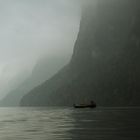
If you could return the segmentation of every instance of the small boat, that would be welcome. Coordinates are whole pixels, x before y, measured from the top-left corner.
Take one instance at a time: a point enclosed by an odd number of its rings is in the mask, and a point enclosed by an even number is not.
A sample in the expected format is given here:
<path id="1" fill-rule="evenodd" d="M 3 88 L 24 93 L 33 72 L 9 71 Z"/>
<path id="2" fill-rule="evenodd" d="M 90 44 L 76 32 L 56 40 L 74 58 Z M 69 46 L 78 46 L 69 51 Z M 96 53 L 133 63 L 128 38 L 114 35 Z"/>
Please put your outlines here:
<path id="1" fill-rule="evenodd" d="M 74 105 L 74 108 L 95 108 L 97 106 L 95 105 Z"/>
<path id="2" fill-rule="evenodd" d="M 82 104 L 78 105 L 74 104 L 74 106 L 73 104 L 74 108 L 95 108 L 96 106 L 96 105 L 92 100 L 90 104 Z"/>

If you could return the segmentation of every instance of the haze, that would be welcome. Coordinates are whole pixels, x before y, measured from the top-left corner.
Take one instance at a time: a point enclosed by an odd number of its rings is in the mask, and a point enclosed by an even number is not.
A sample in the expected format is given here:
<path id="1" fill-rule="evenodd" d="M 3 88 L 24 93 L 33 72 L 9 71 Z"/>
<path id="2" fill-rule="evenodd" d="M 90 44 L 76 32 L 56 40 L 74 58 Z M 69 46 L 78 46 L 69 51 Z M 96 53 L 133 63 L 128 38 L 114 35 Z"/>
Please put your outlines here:
<path id="1" fill-rule="evenodd" d="M 55 54 L 60 55 L 66 55 L 71 56 L 73 48 L 78 31 L 80 19 L 80 9 L 74 0 L 11 0 L 1 0 L 0 3 L 0 36 L 0 99 L 11 90 L 23 82 L 31 73 L 36 63 L 40 58 L 44 56 L 53 57 Z"/>

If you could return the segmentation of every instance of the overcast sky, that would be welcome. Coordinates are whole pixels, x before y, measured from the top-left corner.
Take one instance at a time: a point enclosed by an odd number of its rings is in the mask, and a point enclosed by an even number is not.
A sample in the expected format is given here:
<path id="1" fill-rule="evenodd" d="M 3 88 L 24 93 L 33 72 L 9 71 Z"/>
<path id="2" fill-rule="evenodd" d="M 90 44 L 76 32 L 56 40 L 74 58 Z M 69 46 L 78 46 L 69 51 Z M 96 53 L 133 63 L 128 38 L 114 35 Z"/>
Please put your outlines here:
<path id="1" fill-rule="evenodd" d="M 29 75 L 33 67 L 40 57 L 44 55 L 48 56 L 52 56 L 56 53 L 59 53 L 71 55 L 74 44 L 78 31 L 80 19 L 80 6 L 73 0 L 0 0 L 0 99 L 6 91 L 16 84 L 14 81 L 19 80 L 17 81 L 21 81 Z"/>

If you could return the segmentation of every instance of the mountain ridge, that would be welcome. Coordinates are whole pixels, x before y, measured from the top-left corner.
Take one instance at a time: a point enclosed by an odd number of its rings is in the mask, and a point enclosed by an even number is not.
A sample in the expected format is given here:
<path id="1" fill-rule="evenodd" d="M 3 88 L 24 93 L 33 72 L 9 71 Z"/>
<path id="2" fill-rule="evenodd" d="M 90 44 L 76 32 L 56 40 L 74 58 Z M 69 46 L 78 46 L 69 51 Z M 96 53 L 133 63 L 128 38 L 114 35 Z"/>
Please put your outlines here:
<path id="1" fill-rule="evenodd" d="M 29 93 L 22 98 L 21 102 L 21 106 L 49 106 L 55 105 L 57 106 L 62 105 L 62 106 L 66 105 L 71 106 L 75 102 L 84 102 L 88 101 L 92 99 L 96 101 L 97 105 L 102 106 L 139 106 L 140 92 L 140 87 L 139 83 L 140 77 L 140 66 L 139 62 L 140 58 L 140 16 L 139 18 L 140 9 L 139 11 L 140 2 L 136 0 L 133 1 L 129 0 L 122 1 L 122 0 L 115 1 L 117 0 L 97 0 L 92 6 L 91 4 L 86 7 L 83 12 L 78 36 L 75 44 L 72 58 L 69 64 L 49 80 L 34 89 Z"/>
<path id="2" fill-rule="evenodd" d="M 69 59 L 68 56 L 58 55 L 55 54 L 53 57 L 46 57 L 42 58 L 38 61 L 33 69 L 32 74 L 26 79 L 18 86 L 13 90 L 8 93 L 1 101 L 0 99 L 0 106 L 9 106 L 19 106 L 20 102 L 20 101 L 24 95 L 25 95 L 29 92 L 34 88 L 37 86 L 41 85 L 42 83 L 48 79 L 60 69 L 67 63 Z"/>

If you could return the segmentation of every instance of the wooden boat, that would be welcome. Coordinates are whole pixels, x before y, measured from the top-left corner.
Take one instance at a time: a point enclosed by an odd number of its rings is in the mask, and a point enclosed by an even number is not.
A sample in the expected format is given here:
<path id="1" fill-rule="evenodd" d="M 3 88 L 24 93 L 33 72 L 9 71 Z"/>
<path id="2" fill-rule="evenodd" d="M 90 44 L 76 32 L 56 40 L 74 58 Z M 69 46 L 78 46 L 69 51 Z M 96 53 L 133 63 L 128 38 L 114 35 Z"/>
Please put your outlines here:
<path id="1" fill-rule="evenodd" d="M 96 106 L 96 105 L 92 100 L 90 104 L 82 104 L 78 105 L 74 104 L 74 106 L 73 104 L 74 108 L 95 108 Z"/>
<path id="2" fill-rule="evenodd" d="M 97 106 L 95 105 L 74 105 L 74 108 L 95 108 Z"/>

